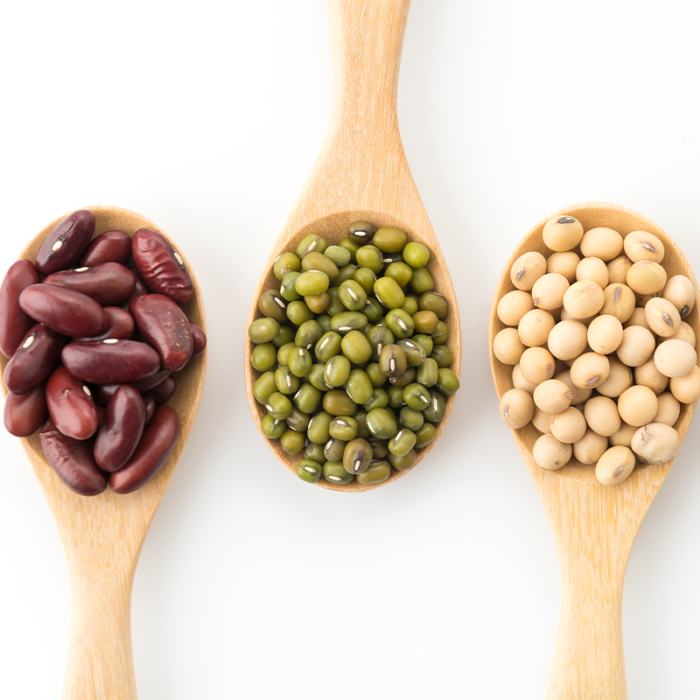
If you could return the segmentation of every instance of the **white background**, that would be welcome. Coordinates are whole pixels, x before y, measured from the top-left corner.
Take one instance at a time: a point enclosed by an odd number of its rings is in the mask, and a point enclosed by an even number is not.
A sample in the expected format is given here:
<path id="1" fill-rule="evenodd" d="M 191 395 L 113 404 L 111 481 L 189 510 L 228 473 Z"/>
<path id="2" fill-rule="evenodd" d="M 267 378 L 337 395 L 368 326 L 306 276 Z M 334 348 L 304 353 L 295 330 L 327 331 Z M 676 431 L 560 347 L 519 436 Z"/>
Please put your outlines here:
<path id="1" fill-rule="evenodd" d="M 463 386 L 445 436 L 426 463 L 394 485 L 355 497 L 311 487 L 282 469 L 256 433 L 245 401 L 242 357 L 244 320 L 259 273 L 319 151 L 330 114 L 332 86 L 327 8 L 322 0 L 79 2 L 5 3 L 0 24 L 0 269 L 7 269 L 26 241 L 56 216 L 86 204 L 111 204 L 135 210 L 154 220 L 180 243 L 201 281 L 209 322 L 209 373 L 198 421 L 145 544 L 135 581 L 132 616 L 136 674 L 141 700 L 463 698 L 523 700 L 545 697 L 562 595 L 554 539 L 528 472 L 500 419 L 488 369 L 487 320 L 492 291 L 508 253 L 530 226 L 559 207 L 589 199 L 613 201 L 644 213 L 676 239 L 699 272 L 700 50 L 697 2 L 685 1 L 593 0 L 589 2 L 414 0 L 406 34 L 399 91 L 400 124 L 408 159 L 455 279 L 464 329 Z M 681 700 L 700 697 L 697 663 L 700 646 L 700 473 L 697 462 L 700 436 L 693 431 L 642 527 L 629 564 L 624 600 L 624 635 L 629 697 L 634 700 Z M 59 698 L 67 654 L 70 617 L 69 579 L 59 536 L 18 441 L 0 432 L 0 698 L 35 699 Z"/>

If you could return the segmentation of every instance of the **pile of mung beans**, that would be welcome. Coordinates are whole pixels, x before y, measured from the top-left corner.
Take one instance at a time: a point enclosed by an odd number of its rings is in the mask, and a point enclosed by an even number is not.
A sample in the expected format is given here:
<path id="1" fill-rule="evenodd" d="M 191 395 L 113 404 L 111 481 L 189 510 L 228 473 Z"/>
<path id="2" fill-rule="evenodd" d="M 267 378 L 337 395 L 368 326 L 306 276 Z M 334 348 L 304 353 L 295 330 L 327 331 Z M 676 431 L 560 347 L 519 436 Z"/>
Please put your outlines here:
<path id="1" fill-rule="evenodd" d="M 180 422 L 175 409 L 166 404 L 176 390 L 175 373 L 183 369 L 190 359 L 202 353 L 206 344 L 205 332 L 187 318 L 180 306 L 191 299 L 194 284 L 181 256 L 159 232 L 139 229 L 132 238 L 123 231 L 107 231 L 93 239 L 96 222 L 93 211 L 83 209 L 70 214 L 53 229 L 39 249 L 34 263 L 23 258 L 12 265 L 0 287 L 0 350 L 8 359 L 3 378 L 8 391 L 4 411 L 4 425 L 13 436 L 28 437 L 39 431 L 42 451 L 60 479 L 71 489 L 82 496 L 95 496 L 109 487 L 121 495 L 137 490 L 156 474 L 173 450 L 180 435 Z"/>
<path id="2" fill-rule="evenodd" d="M 406 233 L 394 227 L 376 228 L 366 221 L 350 224 L 346 237 L 333 246 L 314 233 L 302 238 L 294 252 L 284 252 L 274 261 L 273 271 L 281 286 L 264 292 L 257 303 L 262 317 L 252 322 L 248 330 L 253 345 L 251 364 L 259 374 L 253 388 L 254 397 L 266 410 L 261 429 L 266 438 L 280 440 L 282 450 L 291 455 L 303 455 L 295 470 L 300 479 L 315 484 L 322 478 L 340 487 L 356 479 L 360 484 L 378 484 L 388 479 L 393 469 L 408 470 L 416 463 L 417 451 L 436 439 L 436 425 L 445 415 L 445 398 L 459 389 L 459 380 L 450 367 L 453 357 L 447 344 L 447 301 L 434 290 L 434 281 L 426 267 L 431 251 L 420 242 L 408 242 Z"/>
<path id="3" fill-rule="evenodd" d="M 512 366 L 512 388 L 502 396 L 499 409 L 502 419 L 510 428 L 521 429 L 531 422 L 541 434 L 532 451 L 537 464 L 548 471 L 562 468 L 574 457 L 583 465 L 596 465 L 596 478 L 604 485 L 620 484 L 631 475 L 637 463 L 662 464 L 676 457 L 682 440 L 675 428 L 682 406 L 700 399 L 700 378 L 694 330 L 684 320 L 694 308 L 697 291 L 689 278 L 680 274 L 669 277 L 664 266 L 664 244 L 655 234 L 636 230 L 624 236 L 607 226 L 585 230 L 574 216 L 555 216 L 547 222 L 542 233 L 548 256 L 532 250 L 517 259 L 510 270 L 513 289 L 500 298 L 497 308 L 498 318 L 505 327 L 494 338 L 493 351 L 500 363 Z"/>

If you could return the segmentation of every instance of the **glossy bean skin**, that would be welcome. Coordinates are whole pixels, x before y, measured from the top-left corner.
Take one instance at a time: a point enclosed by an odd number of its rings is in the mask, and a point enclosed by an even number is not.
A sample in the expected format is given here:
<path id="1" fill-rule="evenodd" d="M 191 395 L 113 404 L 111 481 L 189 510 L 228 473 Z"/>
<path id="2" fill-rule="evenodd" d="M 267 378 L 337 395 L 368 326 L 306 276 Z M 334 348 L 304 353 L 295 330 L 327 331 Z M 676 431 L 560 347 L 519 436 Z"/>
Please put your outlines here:
<path id="1" fill-rule="evenodd" d="M 178 303 L 187 303 L 193 294 L 193 285 L 192 280 L 182 259 L 163 236 L 157 232 L 146 229 L 139 229 L 132 239 L 132 251 L 135 263 L 145 282 L 153 292 L 166 295 Z"/>
<path id="2" fill-rule="evenodd" d="M 152 391 L 157 386 L 170 376 L 170 372 L 163 370 L 159 370 L 158 372 L 143 380 L 131 384 L 142 396 Z M 109 402 L 120 385 L 118 384 L 103 384 L 94 386 L 93 395 L 97 403 L 106 406 Z"/>
<path id="3" fill-rule="evenodd" d="M 71 343 L 63 348 L 61 355 L 64 366 L 77 378 L 93 384 L 130 384 L 148 378 L 157 372 L 160 367 L 160 359 L 155 350 L 145 343 L 128 340 L 110 340 L 87 343 Z"/>
<path id="4" fill-rule="evenodd" d="M 190 323 L 182 310 L 171 298 L 161 294 L 149 294 L 134 298 L 130 304 L 130 311 L 142 336 L 160 355 L 163 369 L 170 371 L 177 371 L 183 368 L 189 360 L 193 351 L 193 341 Z"/>
<path id="5" fill-rule="evenodd" d="M 87 496 L 97 495 L 105 490 L 108 482 L 105 473 L 100 470 L 94 459 L 92 446 L 90 442 L 76 440 L 62 434 L 50 419 L 43 428 L 40 434 L 41 445 L 46 459 L 66 486 L 80 495 Z"/>
<path id="6" fill-rule="evenodd" d="M 61 221 L 47 237 L 36 256 L 36 268 L 40 274 L 47 276 L 59 271 L 73 267 L 88 245 L 94 232 L 95 224 L 95 216 L 90 210 L 79 210 L 70 214 Z"/>
<path id="7" fill-rule="evenodd" d="M 17 437 L 27 437 L 33 434 L 43 426 L 49 416 L 46 400 L 45 388 L 43 384 L 27 394 L 16 394 L 8 393 L 5 400 L 4 415 L 4 424 L 9 433 Z"/>
<path id="8" fill-rule="evenodd" d="M 173 395 L 176 389 L 176 379 L 171 375 L 155 387 L 150 392 L 154 399 L 156 406 L 166 403 Z"/>
<path id="9" fill-rule="evenodd" d="M 131 294 L 124 304 L 120 305 L 123 309 L 128 311 L 131 300 L 138 296 L 151 293 L 139 271 L 134 269 L 135 270 L 131 270 L 135 278 L 135 284 L 134 289 Z"/>
<path id="10" fill-rule="evenodd" d="M 91 267 L 108 262 L 116 262 L 125 265 L 131 255 L 131 238 L 125 233 L 121 231 L 114 230 L 103 233 L 92 240 L 80 258 L 77 267 Z"/>
<path id="11" fill-rule="evenodd" d="M 5 369 L 4 378 L 5 385 L 10 392 L 17 394 L 24 394 L 45 383 L 47 379 L 59 363 L 61 351 L 65 343 L 65 338 L 42 324 L 35 324 L 23 339 Z"/>
<path id="12" fill-rule="evenodd" d="M 120 263 L 114 262 L 106 262 L 93 267 L 64 270 L 47 276 L 43 283 L 61 287 L 85 294 L 95 300 L 102 306 L 116 306 L 123 303 L 132 295 L 136 282 L 136 278 L 133 272 Z"/>
<path id="13" fill-rule="evenodd" d="M 83 383 L 71 375 L 65 367 L 58 367 L 52 374 L 46 385 L 46 399 L 51 419 L 60 432 L 67 436 L 77 440 L 87 440 L 95 434 L 99 425 L 98 412 L 94 401 Z"/>
<path id="14" fill-rule="evenodd" d="M 145 429 L 140 442 L 132 458 L 125 467 L 111 475 L 110 480 L 111 487 L 116 493 L 123 494 L 132 492 L 139 488 L 152 478 L 163 465 L 175 447 L 180 434 L 180 423 L 176 412 L 171 406 L 161 406 L 156 409 L 152 419 Z"/>
<path id="15" fill-rule="evenodd" d="M 38 322 L 44 324 L 59 334 L 74 337 L 91 337 L 100 335 L 107 327 L 108 319 L 103 309 L 98 302 L 84 294 L 66 288 L 45 284 L 37 284 L 26 288 L 20 295 L 19 302 L 22 310 Z"/>
<path id="16" fill-rule="evenodd" d="M 130 386 L 122 385 L 117 390 L 107 406 L 104 418 L 97 433 L 94 449 L 95 460 L 98 466 L 105 471 L 112 473 L 124 467 L 132 456 L 141 438 L 146 422 L 146 409 L 143 399 L 137 390 Z"/>
<path id="17" fill-rule="evenodd" d="M 135 331 L 135 323 L 133 318 L 129 312 L 119 307 L 105 307 L 104 311 L 108 319 L 108 325 L 106 330 L 98 336 L 94 337 L 76 337 L 72 338 L 72 342 L 94 342 L 106 339 L 131 339 Z"/>
<path id="18" fill-rule="evenodd" d="M 192 357 L 197 357 L 206 349 L 207 339 L 205 332 L 200 326 L 191 321 L 190 322 L 192 339 L 193 341 L 193 348 Z"/>
<path id="19" fill-rule="evenodd" d="M 20 308 L 19 299 L 22 292 L 28 287 L 40 283 L 40 278 L 33 264 L 27 260 L 19 260 L 10 267 L 0 287 L 0 352 L 9 359 L 14 353 L 22 340 L 36 322 Z"/>
<path id="20" fill-rule="evenodd" d="M 153 394 L 149 393 L 142 396 L 145 408 L 145 424 L 148 424 L 152 418 L 154 414 L 155 408 L 155 402 Z"/>

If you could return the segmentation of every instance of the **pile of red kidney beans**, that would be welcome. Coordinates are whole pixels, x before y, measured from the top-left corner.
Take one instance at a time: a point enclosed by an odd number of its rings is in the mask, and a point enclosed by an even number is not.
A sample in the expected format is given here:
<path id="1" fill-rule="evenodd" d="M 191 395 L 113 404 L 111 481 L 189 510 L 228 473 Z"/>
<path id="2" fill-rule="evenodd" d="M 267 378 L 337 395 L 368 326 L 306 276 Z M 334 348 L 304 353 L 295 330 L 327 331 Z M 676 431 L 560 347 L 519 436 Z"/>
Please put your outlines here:
<path id="1" fill-rule="evenodd" d="M 189 321 L 179 305 L 188 302 L 193 293 L 193 284 L 183 260 L 160 233 L 142 228 L 132 238 L 122 231 L 107 231 L 93 239 L 96 218 L 90 210 L 79 210 L 62 219 L 43 243 L 33 264 L 24 258 L 11 266 L 0 288 L 0 351 L 9 359 L 3 377 L 8 392 L 3 419 L 9 433 L 24 438 L 38 431 L 45 456 L 61 480 L 76 493 L 86 496 L 98 495 L 109 486 L 120 495 L 137 490 L 158 472 L 176 445 L 181 427 L 176 411 L 166 404 L 177 388 L 173 373 L 183 369 L 190 359 L 202 353 L 207 342 L 203 329 Z"/>

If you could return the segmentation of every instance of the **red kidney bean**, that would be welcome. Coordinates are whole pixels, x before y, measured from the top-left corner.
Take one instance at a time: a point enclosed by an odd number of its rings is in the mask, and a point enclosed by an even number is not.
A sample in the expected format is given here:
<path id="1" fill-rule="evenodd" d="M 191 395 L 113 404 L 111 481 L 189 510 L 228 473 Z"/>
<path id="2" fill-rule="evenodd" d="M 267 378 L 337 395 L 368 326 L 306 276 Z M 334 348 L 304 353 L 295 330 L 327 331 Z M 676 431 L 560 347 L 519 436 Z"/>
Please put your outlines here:
<path id="1" fill-rule="evenodd" d="M 193 341 L 193 350 L 192 357 L 199 356 L 205 349 L 207 342 L 207 338 L 203 329 L 198 325 L 190 321 L 191 330 Z"/>
<path id="2" fill-rule="evenodd" d="M 180 424 L 177 414 L 171 406 L 161 406 L 156 409 L 152 419 L 145 429 L 143 435 L 134 455 L 128 464 L 122 469 L 112 474 L 110 478 L 110 484 L 115 493 L 124 494 L 132 492 L 139 488 L 152 478 L 163 465 L 174 449 L 180 434 Z"/>
<path id="3" fill-rule="evenodd" d="M 66 288 L 45 284 L 37 284 L 26 288 L 21 294 L 19 300 L 21 309 L 38 322 L 43 323 L 56 332 L 67 336 L 90 337 L 100 335 L 107 327 L 108 319 L 103 309 L 98 302 L 84 294 Z"/>
<path id="4" fill-rule="evenodd" d="M 158 372 L 143 380 L 129 384 L 143 395 L 151 391 L 170 376 L 170 372 L 163 370 L 159 370 Z M 96 402 L 103 405 L 107 405 L 120 385 L 116 384 L 102 384 L 100 385 L 95 385 L 93 391 L 93 396 Z"/>
<path id="5" fill-rule="evenodd" d="M 119 307 L 105 307 L 104 311 L 108 318 L 108 327 L 103 333 L 96 337 L 74 337 L 71 342 L 92 342 L 107 339 L 131 339 L 135 331 L 135 323 L 133 317 L 125 310 Z"/>
<path id="6" fill-rule="evenodd" d="M 6 358 L 11 358 L 21 341 L 33 325 L 35 321 L 22 310 L 19 304 L 19 298 L 22 291 L 29 286 L 40 283 L 40 278 L 33 264 L 25 259 L 16 261 L 9 269 L 0 287 L 0 351 Z"/>
<path id="7" fill-rule="evenodd" d="M 64 347 L 61 355 L 63 363 L 74 376 L 92 384 L 130 384 L 151 376 L 157 372 L 160 367 L 160 359 L 155 350 L 145 343 L 136 341 L 109 339 L 104 341 L 84 343 L 71 343 Z"/>
<path id="8" fill-rule="evenodd" d="M 132 251 L 134 260 L 146 283 L 153 292 L 163 294 L 171 298 L 178 303 L 184 303 L 190 300 L 193 293 L 193 283 L 182 258 L 161 234 L 147 229 L 139 229 L 132 239 Z"/>
<path id="9" fill-rule="evenodd" d="M 85 267 L 57 272 L 49 276 L 44 280 L 44 284 L 54 285 L 80 292 L 92 298 L 103 306 L 115 306 L 124 302 L 132 294 L 136 280 L 134 274 L 122 264 L 114 262 L 108 262 L 92 267 Z"/>
<path id="10" fill-rule="evenodd" d="M 66 367 L 58 367 L 53 373 L 46 384 L 46 396 L 49 412 L 54 423 L 61 433 L 77 440 L 86 440 L 93 436 L 97 430 L 99 423 L 97 410 L 89 389 L 80 381 L 70 374 Z"/>
<path id="11" fill-rule="evenodd" d="M 176 379 L 171 375 L 151 390 L 156 405 L 160 405 L 166 403 L 171 398 L 175 391 L 176 387 Z"/>
<path id="12" fill-rule="evenodd" d="M 23 394 L 31 391 L 45 382 L 49 376 L 60 362 L 60 355 L 66 339 L 41 323 L 34 325 L 24 338 L 5 368 L 4 381 L 8 391 L 17 394 Z"/>
<path id="13" fill-rule="evenodd" d="M 191 356 L 193 348 L 192 334 L 189 322 L 185 314 L 171 298 L 160 294 L 149 294 L 134 298 L 130 303 L 130 311 L 142 336 L 160 355 L 163 369 L 171 371 L 178 371 L 186 365 Z"/>
<path id="14" fill-rule="evenodd" d="M 150 290 L 143 279 L 143 278 L 136 268 L 131 270 L 135 277 L 136 281 L 134 289 L 128 300 L 121 307 L 128 311 L 131 300 L 138 296 L 150 293 Z"/>
<path id="15" fill-rule="evenodd" d="M 31 392 L 22 395 L 9 393 L 6 397 L 4 411 L 4 424 L 9 433 L 17 437 L 27 437 L 35 433 L 46 421 L 49 416 L 45 393 L 45 386 L 41 385 Z"/>
<path id="16" fill-rule="evenodd" d="M 145 406 L 140 394 L 133 387 L 122 385 L 117 390 L 108 405 L 105 414 L 104 420 L 97 434 L 94 450 L 95 460 L 100 468 L 108 472 L 114 472 L 124 467 L 132 456 L 141 438 L 144 429 L 146 413 Z"/>
<path id="17" fill-rule="evenodd" d="M 145 407 L 145 423 L 148 424 L 152 418 L 154 414 L 155 408 L 155 402 L 153 394 L 149 393 L 142 397 Z"/>
<path id="18" fill-rule="evenodd" d="M 63 434 L 58 430 L 53 421 L 49 420 L 40 433 L 40 440 L 43 451 L 49 463 L 66 486 L 80 495 L 87 496 L 97 495 L 105 490 L 107 485 L 107 475 L 99 469 L 94 459 L 92 442 L 76 440 Z"/>
<path id="19" fill-rule="evenodd" d="M 91 267 L 108 262 L 116 262 L 125 265 L 131 256 L 131 239 L 126 233 L 116 230 L 111 230 L 103 233 L 92 240 L 85 251 L 80 258 L 77 267 Z"/>
<path id="20" fill-rule="evenodd" d="M 36 258 L 36 268 L 40 274 L 47 276 L 55 272 L 73 267 L 89 243 L 95 229 L 95 216 L 90 210 L 79 210 L 70 214 L 61 221 L 48 236 L 40 248 Z"/>
<path id="21" fill-rule="evenodd" d="M 107 405 L 120 385 L 106 385 L 94 385 L 91 390 L 94 398 L 97 404 L 103 406 Z"/>

